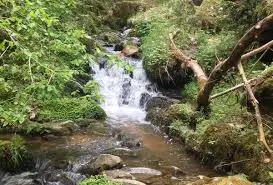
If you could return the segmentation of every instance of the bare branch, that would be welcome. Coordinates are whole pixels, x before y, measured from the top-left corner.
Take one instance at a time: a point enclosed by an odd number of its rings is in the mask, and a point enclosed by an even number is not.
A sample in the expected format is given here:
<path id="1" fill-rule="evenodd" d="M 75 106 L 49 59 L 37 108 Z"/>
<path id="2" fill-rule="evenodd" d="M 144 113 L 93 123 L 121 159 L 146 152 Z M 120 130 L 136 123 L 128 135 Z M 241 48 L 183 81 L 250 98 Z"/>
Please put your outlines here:
<path id="1" fill-rule="evenodd" d="M 264 145 L 268 152 L 269 152 L 272 156 L 273 152 L 268 145 L 265 138 L 265 133 L 264 133 L 262 117 L 260 112 L 259 103 L 254 94 L 252 90 L 250 85 L 249 84 L 246 76 L 241 62 L 239 62 L 238 67 L 240 74 L 241 75 L 244 82 L 245 88 L 248 94 L 252 104 L 255 110 L 255 115 L 258 126 L 259 136 L 259 141 Z"/>
<path id="2" fill-rule="evenodd" d="M 266 50 L 267 50 L 273 46 L 273 40 L 260 47 L 251 51 L 248 53 L 244 54 L 241 58 L 241 60 L 245 60 L 257 54 Z"/>

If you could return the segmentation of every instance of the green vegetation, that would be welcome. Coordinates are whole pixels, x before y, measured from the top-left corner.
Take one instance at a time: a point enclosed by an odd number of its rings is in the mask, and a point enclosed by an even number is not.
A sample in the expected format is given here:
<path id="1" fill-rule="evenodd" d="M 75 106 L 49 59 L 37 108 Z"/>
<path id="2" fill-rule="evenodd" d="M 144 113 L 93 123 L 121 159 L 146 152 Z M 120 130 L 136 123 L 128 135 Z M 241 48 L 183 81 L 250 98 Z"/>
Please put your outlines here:
<path id="1" fill-rule="evenodd" d="M 120 185 L 117 183 L 111 182 L 111 181 L 106 179 L 105 177 L 101 176 L 95 176 L 93 177 L 92 177 L 79 183 L 79 185 Z"/>
<path id="2" fill-rule="evenodd" d="M 0 168 L 5 171 L 12 171 L 10 172 L 18 171 L 23 168 L 27 168 L 28 165 L 31 166 L 30 156 L 26 148 L 24 140 L 19 136 L 15 135 L 14 135 L 10 141 L 0 141 Z"/>
<path id="3" fill-rule="evenodd" d="M 178 29 L 180 30 L 179 39 L 180 43 L 184 46 L 186 46 L 188 38 L 188 33 L 192 28 L 189 23 L 191 18 L 191 13 L 193 10 L 189 5 L 188 1 L 184 0 L 180 1 L 176 0 L 172 0 L 162 4 L 157 7 L 152 8 L 144 13 L 140 13 L 136 16 L 129 20 L 136 26 L 137 31 L 137 35 L 141 37 L 142 45 L 141 47 L 142 51 L 142 55 L 145 69 L 154 77 L 157 78 L 165 69 L 161 67 L 164 66 L 169 62 L 171 62 L 171 59 L 169 43 L 169 33 Z"/>
<path id="4" fill-rule="evenodd" d="M 38 121 L 42 122 L 56 120 L 74 120 L 82 118 L 91 119 L 103 119 L 107 116 L 106 115 L 102 109 L 97 104 L 97 103 L 84 97 L 82 98 L 65 98 L 56 100 L 48 101 L 41 105 L 41 106 L 38 117 Z"/>

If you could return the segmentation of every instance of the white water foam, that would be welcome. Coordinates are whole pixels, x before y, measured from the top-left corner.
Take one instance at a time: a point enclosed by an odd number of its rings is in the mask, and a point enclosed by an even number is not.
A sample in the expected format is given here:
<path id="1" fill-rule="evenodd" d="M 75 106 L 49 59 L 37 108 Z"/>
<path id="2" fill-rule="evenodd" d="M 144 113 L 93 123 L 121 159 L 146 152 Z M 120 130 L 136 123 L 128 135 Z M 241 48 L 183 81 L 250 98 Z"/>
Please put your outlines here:
<path id="1" fill-rule="evenodd" d="M 94 71 L 93 79 L 100 85 L 100 92 L 104 100 L 101 106 L 106 112 L 109 118 L 113 120 L 119 121 L 123 123 L 127 121 L 137 121 L 141 123 L 145 123 L 145 119 L 146 113 L 140 106 L 140 100 L 143 93 L 147 93 L 151 96 L 156 96 L 157 93 L 153 90 L 149 89 L 148 91 L 147 87 L 151 85 L 147 77 L 142 65 L 142 60 L 124 57 L 123 60 L 134 67 L 133 75 L 126 74 L 123 69 L 116 66 L 117 65 L 109 66 L 105 66 L 104 68 L 100 68 L 99 64 L 92 64 L 92 68 Z M 114 52 L 112 48 L 106 48 L 108 52 L 117 55 L 119 52 Z"/>

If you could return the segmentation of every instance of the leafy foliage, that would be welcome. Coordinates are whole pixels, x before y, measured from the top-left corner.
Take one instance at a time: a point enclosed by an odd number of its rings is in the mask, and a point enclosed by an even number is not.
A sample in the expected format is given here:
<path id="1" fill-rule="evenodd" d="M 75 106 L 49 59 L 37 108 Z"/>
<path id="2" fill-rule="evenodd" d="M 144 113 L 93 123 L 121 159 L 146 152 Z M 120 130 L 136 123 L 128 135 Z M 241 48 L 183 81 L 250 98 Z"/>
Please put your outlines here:
<path id="1" fill-rule="evenodd" d="M 95 176 L 93 177 L 92 177 L 88 179 L 81 182 L 80 183 L 79 185 L 120 185 L 117 183 L 111 182 L 111 181 L 106 179 L 105 177 L 101 176 Z"/>
<path id="2" fill-rule="evenodd" d="M 24 122 L 27 118 L 27 114 L 32 108 L 33 102 L 38 101 L 44 102 L 65 96 L 64 88 L 67 82 L 74 81 L 74 76 L 85 71 L 85 66 L 91 56 L 86 53 L 86 49 L 80 40 L 88 37 L 84 30 L 80 27 L 83 23 L 78 22 L 79 18 L 79 13 L 75 15 L 75 8 L 79 7 L 79 3 L 84 3 L 76 0 L 53 1 L 51 0 L 41 1 L 23 0 L 25 1 L 9 0 L 0 0 L 0 7 L 1 11 L 0 16 L 5 18 L 0 20 L 0 49 L 1 53 L 0 62 L 0 87 L 1 91 L 0 100 L 0 122 L 4 125 L 12 125 Z M 91 82 L 84 87 L 89 97 L 97 100 L 98 96 L 98 88 Z"/>

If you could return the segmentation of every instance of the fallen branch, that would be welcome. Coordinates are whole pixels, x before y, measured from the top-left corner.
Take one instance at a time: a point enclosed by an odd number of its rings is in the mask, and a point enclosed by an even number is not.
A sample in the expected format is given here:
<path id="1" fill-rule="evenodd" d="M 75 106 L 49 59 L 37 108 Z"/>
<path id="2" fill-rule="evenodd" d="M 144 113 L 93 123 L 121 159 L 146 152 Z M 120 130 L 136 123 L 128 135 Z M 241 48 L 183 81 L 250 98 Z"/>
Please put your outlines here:
<path id="1" fill-rule="evenodd" d="M 249 84 L 246 76 L 241 62 L 239 62 L 238 65 L 239 72 L 242 77 L 242 78 L 244 82 L 245 88 L 253 106 L 255 110 L 255 117 L 258 125 L 259 137 L 259 141 L 264 145 L 268 152 L 269 152 L 272 156 L 273 152 L 268 145 L 266 141 L 264 132 L 263 128 L 263 124 L 262 117 L 260 112 L 259 103 L 256 98 L 252 90 L 250 85 Z"/>
<path id="2" fill-rule="evenodd" d="M 214 167 L 214 169 L 218 169 L 225 166 L 229 166 L 240 163 L 252 160 L 253 159 L 243 159 L 245 160 L 236 161 L 228 163 L 221 163 Z"/>
<path id="3" fill-rule="evenodd" d="M 248 53 L 244 54 L 241 58 L 241 60 L 245 60 L 257 54 L 267 50 L 273 46 L 273 40 L 260 47 L 251 51 Z"/>
<path id="4" fill-rule="evenodd" d="M 255 39 L 259 37 L 264 31 L 269 29 L 272 24 L 273 26 L 273 14 L 270 15 L 259 22 L 247 31 L 245 35 L 239 40 L 237 44 L 234 48 L 232 53 L 229 58 L 224 61 L 220 63 L 214 68 L 209 76 L 207 81 L 203 87 L 200 91 L 197 98 L 198 106 L 199 109 L 205 108 L 206 109 L 209 105 L 209 98 L 212 91 L 215 85 L 220 81 L 230 68 L 235 67 L 236 67 L 241 59 L 241 58 L 245 51 Z"/>
<path id="5" fill-rule="evenodd" d="M 236 91 L 238 89 L 242 87 L 244 87 L 244 85 L 246 84 L 243 83 L 239 84 L 231 88 L 219 93 L 215 94 L 210 97 L 210 100 L 217 98 L 226 94 L 230 92 Z M 248 83 L 252 83 L 258 79 L 256 78 L 249 80 Z"/>
<path id="6" fill-rule="evenodd" d="M 173 33 L 171 33 L 170 32 L 169 37 L 171 44 L 171 46 L 173 53 L 172 53 L 174 58 L 178 61 L 184 64 L 184 66 L 192 70 L 194 74 L 198 81 L 199 87 L 199 89 L 203 89 L 203 87 L 207 81 L 207 77 L 203 70 L 196 60 L 194 60 L 182 53 L 175 44 L 173 39 L 177 32 Z"/>

